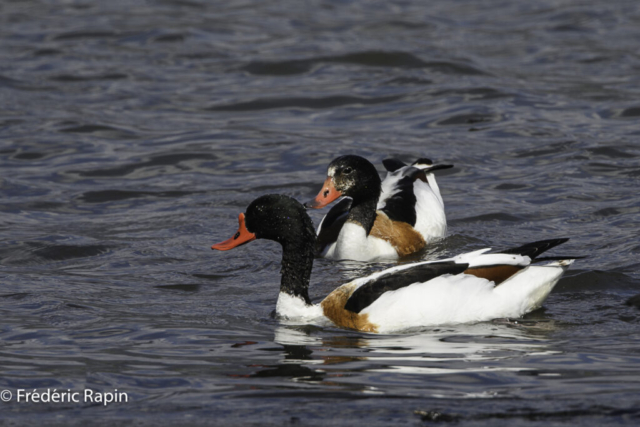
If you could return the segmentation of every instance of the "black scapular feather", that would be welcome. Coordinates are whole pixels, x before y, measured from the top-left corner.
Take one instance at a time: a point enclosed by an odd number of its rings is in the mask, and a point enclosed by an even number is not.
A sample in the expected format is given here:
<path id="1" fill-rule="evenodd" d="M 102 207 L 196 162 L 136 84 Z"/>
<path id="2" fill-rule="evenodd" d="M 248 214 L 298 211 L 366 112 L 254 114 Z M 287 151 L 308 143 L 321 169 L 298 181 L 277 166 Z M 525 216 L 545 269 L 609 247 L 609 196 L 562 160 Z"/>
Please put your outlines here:
<path id="1" fill-rule="evenodd" d="M 405 222 L 414 227 L 417 220 L 417 216 L 415 207 L 416 201 L 416 197 L 413 190 L 414 179 L 412 175 L 402 177 L 396 184 L 395 189 L 396 192 L 390 197 L 385 200 L 385 206 L 381 209 L 391 220 Z M 417 168 L 416 171 L 420 172 Z"/>
<path id="2" fill-rule="evenodd" d="M 345 305 L 345 309 L 355 313 L 358 313 L 371 304 L 386 292 L 396 290 L 410 285 L 414 283 L 425 282 L 439 276 L 446 274 L 456 275 L 463 272 L 468 268 L 468 264 L 458 264 L 452 261 L 423 264 L 386 274 L 359 287 L 350 297 Z"/>
<path id="3" fill-rule="evenodd" d="M 345 197 L 340 202 L 333 206 L 324 218 L 322 224 L 322 229 L 329 229 L 333 223 L 341 217 L 346 216 L 348 213 L 352 203 L 352 199 Z"/>

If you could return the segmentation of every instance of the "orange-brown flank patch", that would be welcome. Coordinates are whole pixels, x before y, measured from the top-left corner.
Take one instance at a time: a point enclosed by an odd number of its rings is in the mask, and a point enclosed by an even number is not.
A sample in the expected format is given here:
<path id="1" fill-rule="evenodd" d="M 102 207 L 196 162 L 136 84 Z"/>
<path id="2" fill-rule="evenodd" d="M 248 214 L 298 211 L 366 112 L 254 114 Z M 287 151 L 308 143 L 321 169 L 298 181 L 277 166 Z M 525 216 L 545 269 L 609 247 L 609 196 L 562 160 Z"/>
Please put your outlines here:
<path id="1" fill-rule="evenodd" d="M 356 288 L 356 284 L 347 284 L 338 288 L 331 293 L 320 303 L 325 316 L 338 326 L 366 332 L 377 332 L 377 325 L 370 323 L 368 319 L 368 314 L 360 314 L 349 311 L 344 308 L 347 301 Z"/>
<path id="2" fill-rule="evenodd" d="M 471 268 L 464 271 L 464 274 L 472 275 L 492 281 L 497 285 L 498 285 L 512 276 L 525 267 L 521 266 L 507 265 L 497 265 L 495 266 Z"/>
<path id="3" fill-rule="evenodd" d="M 387 215 L 379 211 L 371 231 L 369 235 L 379 238 L 388 242 L 395 248 L 399 256 L 405 256 L 418 251 L 427 245 L 422 235 L 415 230 L 412 226 L 407 223 L 389 219 Z"/>

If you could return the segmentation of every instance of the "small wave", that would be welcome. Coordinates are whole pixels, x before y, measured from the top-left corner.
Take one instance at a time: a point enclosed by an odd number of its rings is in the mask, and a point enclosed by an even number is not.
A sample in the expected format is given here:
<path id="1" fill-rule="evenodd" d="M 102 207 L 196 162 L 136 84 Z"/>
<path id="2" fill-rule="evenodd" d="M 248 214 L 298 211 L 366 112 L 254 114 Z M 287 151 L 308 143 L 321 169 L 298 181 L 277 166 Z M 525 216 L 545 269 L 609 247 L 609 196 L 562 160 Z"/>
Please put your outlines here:
<path id="1" fill-rule="evenodd" d="M 91 133 L 105 131 L 119 131 L 119 129 L 108 126 L 100 125 L 95 125 L 89 124 L 91 125 L 84 125 L 66 128 L 60 130 L 60 132 L 67 133 Z"/>
<path id="2" fill-rule="evenodd" d="M 154 42 L 161 43 L 169 43 L 182 42 L 185 40 L 186 36 L 182 34 L 166 34 L 157 37 L 153 39 Z"/>
<path id="3" fill-rule="evenodd" d="M 399 96 L 392 96 L 372 98 L 349 96 L 331 96 L 320 98 L 283 98 L 261 99 L 251 101 L 211 107 L 206 110 L 211 111 L 250 111 L 287 108 L 322 109 L 333 108 L 351 105 L 369 105 L 386 103 L 395 101 L 402 98 Z"/>
<path id="4" fill-rule="evenodd" d="M 44 48 L 40 49 L 34 50 L 32 54 L 35 56 L 44 56 L 57 55 L 63 53 L 62 51 L 58 49 L 48 48 Z"/>
<path id="5" fill-rule="evenodd" d="M 518 158 L 540 157 L 548 155 L 555 157 L 557 157 L 559 153 L 570 151 L 571 147 L 576 141 L 564 141 L 564 142 L 548 144 L 546 148 L 539 149 L 535 150 L 528 148 L 522 151 L 518 150 L 514 151 L 513 157 Z"/>
<path id="6" fill-rule="evenodd" d="M 433 96 L 442 96 L 455 95 L 464 96 L 476 100 L 485 100 L 505 98 L 514 96 L 512 94 L 495 89 L 486 87 L 474 87 L 470 88 L 449 89 L 438 91 L 432 93 Z"/>
<path id="7" fill-rule="evenodd" d="M 158 3 L 183 7 L 195 9 L 205 9 L 207 5 L 197 2 L 193 1 L 181 0 L 159 0 Z"/>
<path id="8" fill-rule="evenodd" d="M 402 86 L 423 85 L 428 85 L 433 83 L 432 81 L 427 79 L 414 77 L 397 77 L 387 81 L 386 84 L 390 86 Z"/>
<path id="9" fill-rule="evenodd" d="M 78 199 L 87 203 L 100 203 L 124 200 L 129 199 L 150 197 L 171 198 L 178 198 L 187 195 L 192 194 L 192 192 L 182 191 L 165 191 L 161 192 L 139 191 L 113 190 L 104 190 L 100 191 L 91 191 L 83 193 Z"/>
<path id="10" fill-rule="evenodd" d="M 53 40 L 67 40 L 82 39 L 105 38 L 110 38 L 118 36 L 115 32 L 107 31 L 73 31 L 69 32 L 63 33 L 53 37 Z"/>
<path id="11" fill-rule="evenodd" d="M 624 273 L 613 271 L 605 271 L 597 270 L 587 271 L 575 270 L 563 277 L 555 288 L 553 292 L 582 292 L 586 290 L 600 290 L 609 291 L 615 289 L 638 289 L 637 282 L 632 278 Z"/>
<path id="12" fill-rule="evenodd" d="M 640 294 L 639 294 L 627 299 L 626 303 L 628 306 L 632 306 L 637 308 L 640 309 Z"/>
<path id="13" fill-rule="evenodd" d="M 466 125 L 485 122 L 494 122 L 499 121 L 500 116 L 495 115 L 476 113 L 467 113 L 465 114 L 455 115 L 437 122 L 436 123 L 437 126 L 460 125 Z"/>
<path id="14" fill-rule="evenodd" d="M 104 245 L 54 245 L 42 247 L 33 251 L 33 254 L 45 260 L 58 261 L 77 258 L 90 257 L 100 255 L 110 251 L 111 247 Z"/>
<path id="15" fill-rule="evenodd" d="M 85 124 L 76 126 L 64 127 L 58 131 L 62 133 L 81 134 L 89 134 L 108 139 L 137 139 L 138 135 L 132 131 L 120 128 L 97 124 Z"/>
<path id="16" fill-rule="evenodd" d="M 71 259 L 92 257 L 104 254 L 111 251 L 112 247 L 107 245 L 63 245 L 47 244 L 40 242 L 26 242 L 10 246 L 0 251 L 0 264 L 5 265 L 39 265 L 51 261 L 61 261 Z"/>
<path id="17" fill-rule="evenodd" d="M 640 117 L 640 106 L 635 105 L 624 109 L 618 108 L 614 108 L 601 110 L 598 114 L 602 117 L 608 119 L 626 119 Z"/>
<path id="18" fill-rule="evenodd" d="M 342 55 L 321 57 L 297 60 L 273 61 L 253 61 L 240 69 L 255 75 L 284 75 L 301 74 L 310 71 L 315 64 L 322 63 L 342 63 L 359 65 L 369 67 L 393 67 L 409 69 L 414 68 L 424 68 L 439 72 L 463 75 L 486 75 L 488 74 L 470 65 L 449 61 L 435 61 L 427 62 L 412 54 L 405 52 L 383 51 L 366 51 Z"/>
<path id="19" fill-rule="evenodd" d="M 22 84 L 22 82 L 18 80 L 4 76 L 0 75 L 0 87 L 15 87 Z"/>
<path id="20" fill-rule="evenodd" d="M 231 275 L 213 274 L 205 274 L 196 273 L 192 274 L 194 277 L 201 278 L 207 280 L 216 281 L 228 278 L 228 277 L 232 277 Z"/>
<path id="21" fill-rule="evenodd" d="M 492 213 L 469 217 L 451 220 L 449 224 L 459 224 L 475 222 L 500 221 L 511 222 L 520 222 L 525 220 L 522 218 L 504 213 L 496 212 L 497 213 Z"/>
<path id="22" fill-rule="evenodd" d="M 640 106 L 636 107 L 634 107 L 628 108 L 622 111 L 620 115 L 622 117 L 639 117 L 640 115 Z"/>
<path id="23" fill-rule="evenodd" d="M 126 79 L 129 77 L 127 74 L 119 73 L 108 73 L 106 74 L 97 75 L 91 76 L 86 76 L 63 74 L 50 77 L 49 76 L 49 80 L 53 81 L 64 82 L 77 82 L 90 81 L 113 80 L 117 80 Z"/>
<path id="24" fill-rule="evenodd" d="M 46 156 L 46 154 L 45 153 L 35 152 L 22 152 L 13 156 L 14 159 L 21 160 L 37 160 L 42 158 Z"/>
<path id="25" fill-rule="evenodd" d="M 120 327 L 108 327 L 104 328 L 90 330 L 84 330 L 70 333 L 70 336 L 75 339 L 100 339 L 116 337 L 122 337 L 136 332 L 136 329 L 132 328 Z"/>
<path id="26" fill-rule="evenodd" d="M 26 298 L 31 295 L 29 294 L 31 293 L 22 292 L 24 293 L 15 293 L 0 295 L 0 298 L 6 298 L 10 299 L 21 300 Z"/>
<path id="27" fill-rule="evenodd" d="M 591 175 L 598 176 L 598 175 L 609 176 L 629 176 L 631 177 L 640 176 L 640 169 L 638 169 L 636 165 L 632 165 L 626 166 L 622 165 L 618 162 L 609 164 L 610 163 L 594 162 L 590 162 L 580 166 L 580 169 Z"/>
<path id="28" fill-rule="evenodd" d="M 532 187 L 531 185 L 524 184 L 504 183 L 498 185 L 494 187 L 494 189 L 499 190 L 517 190 L 528 189 Z"/>
<path id="29" fill-rule="evenodd" d="M 124 165 L 111 168 L 107 168 L 94 170 L 79 170 L 68 171 L 71 173 L 76 173 L 81 176 L 86 177 L 112 177 L 125 176 L 130 174 L 137 170 L 157 166 L 167 166 L 176 165 L 183 161 L 198 160 L 214 160 L 218 158 L 216 155 L 208 153 L 185 153 L 179 154 L 166 154 L 154 156 L 148 161 Z"/>
<path id="30" fill-rule="evenodd" d="M 576 419 L 580 419 L 584 417 L 591 417 L 599 420 L 608 417 L 611 421 L 619 419 L 632 419 L 637 418 L 640 414 L 640 410 L 634 408 L 628 409 L 622 409 L 600 405 L 596 405 L 590 408 L 576 409 L 570 409 L 554 411 L 546 411 L 525 407 L 515 409 L 511 409 L 511 412 L 493 412 L 481 413 L 470 416 L 466 416 L 454 413 L 443 413 L 438 411 L 428 410 L 415 410 L 414 414 L 419 415 L 424 422 L 452 423 L 456 425 L 462 421 L 482 421 L 493 420 L 496 424 L 509 423 L 504 420 L 521 420 L 525 423 L 536 422 L 542 423 L 547 422 L 552 422 L 555 424 L 573 423 Z M 521 370 L 520 375 L 535 375 L 535 376 L 546 373 L 537 371 L 531 372 Z"/>
<path id="31" fill-rule="evenodd" d="M 201 285 L 197 284 L 175 284 L 173 285 L 159 285 L 153 286 L 156 288 L 166 290 L 175 290 L 185 292 L 197 292 L 200 288 Z"/>
<path id="32" fill-rule="evenodd" d="M 364 52 L 353 53 L 341 56 L 328 57 L 323 60 L 327 62 L 349 63 L 367 66 L 384 67 L 417 68 L 425 67 L 429 64 L 412 54 L 404 52 L 374 51 L 366 51 Z"/>
<path id="33" fill-rule="evenodd" d="M 612 147 L 597 147 L 595 148 L 590 148 L 586 151 L 597 156 L 602 156 L 615 159 L 624 158 L 634 158 L 638 156 L 628 152 L 623 151 L 618 148 Z"/>

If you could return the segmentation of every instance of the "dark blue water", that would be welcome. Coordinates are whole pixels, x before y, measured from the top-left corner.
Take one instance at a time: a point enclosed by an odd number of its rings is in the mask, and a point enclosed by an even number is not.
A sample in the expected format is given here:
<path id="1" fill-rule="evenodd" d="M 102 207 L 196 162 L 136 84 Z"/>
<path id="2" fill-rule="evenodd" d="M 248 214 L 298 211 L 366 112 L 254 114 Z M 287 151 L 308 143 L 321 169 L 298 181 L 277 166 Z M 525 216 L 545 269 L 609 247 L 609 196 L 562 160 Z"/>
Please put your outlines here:
<path id="1" fill-rule="evenodd" d="M 637 1 L 428 1 L 111 1 L 107 2 L 23 0 L 0 2 L 0 389 L 12 392 L 13 400 L 0 404 L 0 424 L 105 424 L 330 425 L 557 425 L 638 424 L 640 417 L 640 310 L 624 302 L 639 292 L 640 160 L 640 5 Z M 280 248 L 263 240 L 225 254 L 208 248 L 236 232 L 238 214 L 257 196 L 278 191 L 306 201 L 318 192 L 330 160 L 347 152 L 362 155 L 381 168 L 381 160 L 392 155 L 408 162 L 422 156 L 457 166 L 438 175 L 450 224 L 449 237 L 411 259 L 445 256 L 483 247 L 505 248 L 543 238 L 572 237 L 561 252 L 589 256 L 577 262 L 539 310 L 519 319 L 428 329 L 405 335 L 377 336 L 338 329 L 284 324 L 270 317 L 278 293 Z M 310 293 L 315 301 L 343 282 L 382 267 L 378 264 L 316 261 Z M 17 390 L 127 392 L 128 401 L 105 405 L 89 402 L 17 403 Z M 316 224 L 324 212 L 313 211 Z"/>

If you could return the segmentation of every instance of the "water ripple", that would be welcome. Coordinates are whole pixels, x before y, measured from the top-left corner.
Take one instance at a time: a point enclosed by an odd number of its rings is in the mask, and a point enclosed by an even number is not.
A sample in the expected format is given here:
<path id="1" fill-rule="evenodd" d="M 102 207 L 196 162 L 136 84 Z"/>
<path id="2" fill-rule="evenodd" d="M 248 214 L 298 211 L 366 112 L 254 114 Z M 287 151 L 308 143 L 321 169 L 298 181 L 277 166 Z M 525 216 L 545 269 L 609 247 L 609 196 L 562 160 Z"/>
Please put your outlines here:
<path id="1" fill-rule="evenodd" d="M 326 109 L 352 105 L 372 105 L 393 102 L 402 98 L 399 96 L 394 96 L 371 98 L 348 96 L 328 96 L 330 97 L 312 98 L 278 98 L 262 99 L 219 106 L 209 107 L 207 111 L 227 111 L 231 112 L 236 111 L 251 111 L 284 108 Z"/>
<path id="2" fill-rule="evenodd" d="M 438 72 L 465 75 L 486 75 L 484 72 L 466 64 L 444 61 L 424 61 L 410 53 L 404 52 L 365 51 L 344 55 L 320 57 L 300 60 L 290 60 L 269 62 L 255 61 L 241 68 L 241 70 L 257 75 L 292 75 L 305 73 L 311 70 L 318 63 L 336 63 L 351 64 L 369 67 L 396 67 L 409 69 L 416 68 L 430 69 Z"/>

